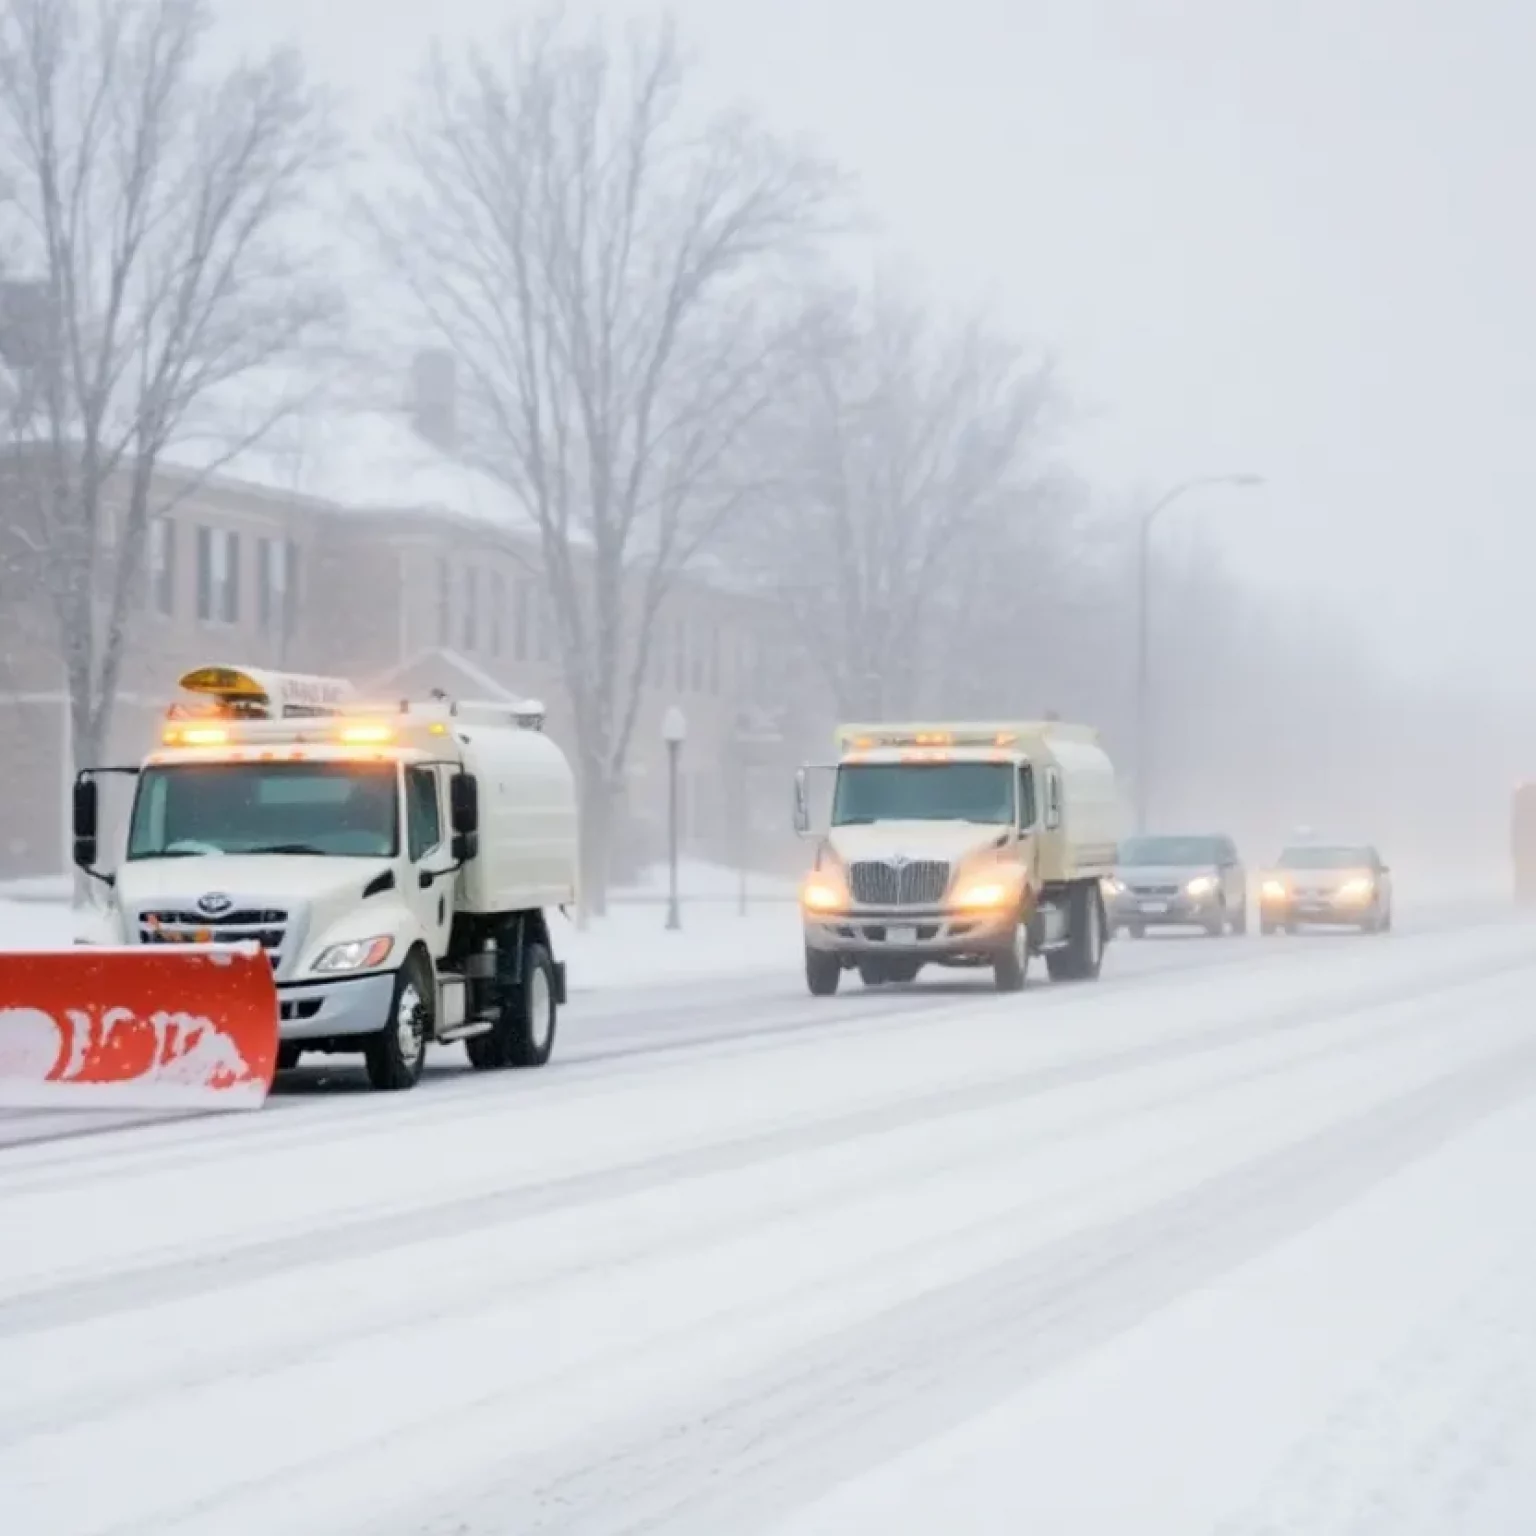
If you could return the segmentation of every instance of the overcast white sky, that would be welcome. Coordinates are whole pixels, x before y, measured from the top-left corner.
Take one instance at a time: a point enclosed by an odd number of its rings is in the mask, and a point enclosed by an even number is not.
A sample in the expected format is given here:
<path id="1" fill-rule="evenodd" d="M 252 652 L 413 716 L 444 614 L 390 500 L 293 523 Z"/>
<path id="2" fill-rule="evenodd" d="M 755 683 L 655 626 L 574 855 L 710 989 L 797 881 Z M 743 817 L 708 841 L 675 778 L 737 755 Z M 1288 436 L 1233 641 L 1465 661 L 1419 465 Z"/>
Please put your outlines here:
<path id="1" fill-rule="evenodd" d="M 723 99 L 752 101 L 783 131 L 806 134 L 860 177 L 887 244 L 948 297 L 993 297 L 1009 324 L 1058 348 L 1075 392 L 1094 410 L 1075 436 L 1078 462 L 1103 485 L 1152 489 L 1189 475 L 1240 469 L 1269 476 L 1267 490 L 1191 499 L 1165 533 L 1220 542 L 1252 578 L 1353 603 L 1400 663 L 1536 686 L 1535 605 L 1536 218 L 1530 208 L 1536 145 L 1536 5 L 1524 0 L 810 0 L 681 0 L 672 9 L 706 57 L 705 85 Z M 396 101 L 432 37 L 494 36 L 510 11 L 491 0 L 265 0 L 221 0 L 244 39 L 298 39 L 318 72 L 376 112 Z"/>

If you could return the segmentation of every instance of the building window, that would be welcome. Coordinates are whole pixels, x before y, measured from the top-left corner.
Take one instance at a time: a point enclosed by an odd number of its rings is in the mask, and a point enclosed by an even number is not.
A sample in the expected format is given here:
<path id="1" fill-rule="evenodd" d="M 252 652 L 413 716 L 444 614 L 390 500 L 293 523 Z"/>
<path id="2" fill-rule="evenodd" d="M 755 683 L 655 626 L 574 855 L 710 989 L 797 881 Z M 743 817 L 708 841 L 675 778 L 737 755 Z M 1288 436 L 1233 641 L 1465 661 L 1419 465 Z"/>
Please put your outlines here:
<path id="1" fill-rule="evenodd" d="M 151 559 L 150 563 L 151 599 L 155 612 L 165 616 L 173 616 L 175 611 L 175 588 L 176 556 L 175 523 L 167 517 L 156 517 L 151 524 Z"/>
<path id="2" fill-rule="evenodd" d="M 297 565 L 296 547 L 289 539 L 263 538 L 258 541 L 258 568 L 257 572 L 258 622 L 263 633 L 287 633 L 294 604 L 289 580 Z"/>
<path id="3" fill-rule="evenodd" d="M 514 616 L 515 630 L 515 659 L 520 662 L 528 661 L 529 657 L 529 632 L 531 608 L 531 593 L 528 583 L 519 582 L 517 586 L 517 608 Z"/>
<path id="4" fill-rule="evenodd" d="M 505 581 L 501 572 L 493 570 L 490 574 L 490 610 L 488 615 L 490 636 L 490 651 L 493 656 L 500 657 L 502 653 L 504 614 L 506 599 Z"/>
<path id="5" fill-rule="evenodd" d="M 197 532 L 197 616 L 201 621 L 234 624 L 239 621 L 239 536 L 232 531 L 199 525 Z"/>
<path id="6" fill-rule="evenodd" d="M 674 630 L 674 651 L 673 686 L 680 693 L 687 691 L 688 685 L 687 646 L 688 636 L 686 622 L 680 619 L 676 624 Z"/>
<path id="7" fill-rule="evenodd" d="M 471 565 L 464 568 L 464 603 L 462 633 L 462 645 L 467 654 L 475 652 L 479 645 L 478 602 L 479 594 L 478 567 Z"/>
<path id="8" fill-rule="evenodd" d="M 445 646 L 451 644 L 451 602 L 450 573 L 448 561 L 444 558 L 438 558 L 437 628 L 438 644 Z"/>

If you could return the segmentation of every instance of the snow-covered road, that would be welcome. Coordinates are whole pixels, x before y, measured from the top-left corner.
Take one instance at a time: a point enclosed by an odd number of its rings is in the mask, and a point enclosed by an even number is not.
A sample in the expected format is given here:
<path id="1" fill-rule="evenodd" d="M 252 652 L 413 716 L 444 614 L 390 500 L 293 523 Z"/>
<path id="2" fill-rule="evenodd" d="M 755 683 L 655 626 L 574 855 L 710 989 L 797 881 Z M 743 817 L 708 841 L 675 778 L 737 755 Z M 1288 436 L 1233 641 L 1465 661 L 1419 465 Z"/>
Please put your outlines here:
<path id="1" fill-rule="evenodd" d="M 260 1115 L 184 1122 L 0 1150 L 0 1528 L 35 1535 L 400 1536 L 663 1531 L 684 1536 L 931 1532 L 1257 1536 L 1270 1530 L 1515 1532 L 1535 1528 L 1536 1222 L 1527 1190 L 1536 1155 L 1536 929 L 1512 920 L 1467 923 L 1441 914 L 1382 938 L 1119 943 L 1098 986 L 1032 988 L 1021 998 L 937 984 L 812 1002 L 791 977 L 708 981 L 579 999 L 555 1068 L 511 1079 L 477 1079 L 446 1060 L 419 1092 L 398 1098 L 293 1087 Z"/>

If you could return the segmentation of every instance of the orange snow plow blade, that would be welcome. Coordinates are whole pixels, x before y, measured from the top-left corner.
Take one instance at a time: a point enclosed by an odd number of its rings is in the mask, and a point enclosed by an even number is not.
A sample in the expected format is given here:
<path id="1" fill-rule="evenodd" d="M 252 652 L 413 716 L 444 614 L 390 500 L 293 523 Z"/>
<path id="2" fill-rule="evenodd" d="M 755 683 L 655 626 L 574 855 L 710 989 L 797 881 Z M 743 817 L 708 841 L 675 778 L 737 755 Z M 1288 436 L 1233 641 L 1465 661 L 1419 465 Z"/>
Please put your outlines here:
<path id="1" fill-rule="evenodd" d="M 0 1108 L 251 1109 L 260 1107 L 271 1088 L 278 1053 L 279 1005 L 270 962 L 257 946 L 87 947 L 48 952 L 0 952 Z"/>

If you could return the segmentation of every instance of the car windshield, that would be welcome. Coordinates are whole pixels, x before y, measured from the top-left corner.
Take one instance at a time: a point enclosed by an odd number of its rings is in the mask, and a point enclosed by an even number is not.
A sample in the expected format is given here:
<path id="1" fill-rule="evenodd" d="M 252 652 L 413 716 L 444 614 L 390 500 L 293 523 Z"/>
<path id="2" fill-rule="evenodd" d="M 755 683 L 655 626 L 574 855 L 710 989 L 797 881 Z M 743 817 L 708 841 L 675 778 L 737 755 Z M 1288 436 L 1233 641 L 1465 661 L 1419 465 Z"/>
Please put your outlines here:
<path id="1" fill-rule="evenodd" d="M 353 857 L 394 857 L 399 843 L 397 776 L 393 763 L 323 762 L 218 762 L 148 767 L 141 777 L 131 821 L 127 853 L 128 860 L 222 854 L 284 853 Z"/>
<path id="2" fill-rule="evenodd" d="M 1130 839 L 1120 846 L 1117 862 L 1120 866 L 1131 867 L 1167 866 L 1184 867 L 1214 865 L 1222 861 L 1222 846 L 1219 839 L 1209 836 L 1149 836 Z"/>
<path id="3" fill-rule="evenodd" d="M 1369 849 L 1356 846 L 1305 846 L 1283 849 L 1277 867 L 1295 869 L 1338 869 L 1367 867 L 1373 862 Z"/>
<path id="4" fill-rule="evenodd" d="M 935 764 L 845 764 L 838 769 L 831 821 L 834 827 L 889 821 L 960 821 L 985 824 L 1013 825 L 1015 770 L 1009 763 L 939 763 Z"/>

